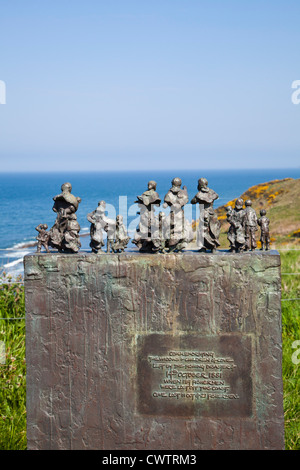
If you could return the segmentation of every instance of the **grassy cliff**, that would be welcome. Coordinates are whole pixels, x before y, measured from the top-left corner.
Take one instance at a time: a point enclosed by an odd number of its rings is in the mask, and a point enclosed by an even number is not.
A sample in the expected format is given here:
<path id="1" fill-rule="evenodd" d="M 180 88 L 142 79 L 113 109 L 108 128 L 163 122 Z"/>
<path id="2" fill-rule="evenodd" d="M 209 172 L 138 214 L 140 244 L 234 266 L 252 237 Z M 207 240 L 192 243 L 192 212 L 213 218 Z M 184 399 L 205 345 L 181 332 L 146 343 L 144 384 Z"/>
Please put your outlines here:
<path id="1" fill-rule="evenodd" d="M 262 183 L 249 188 L 240 197 L 245 201 L 249 198 L 252 202 L 252 206 L 256 211 L 258 217 L 261 209 L 266 209 L 268 218 L 270 219 L 270 231 L 272 248 L 274 248 L 278 245 L 300 245 L 300 179 L 287 178 L 280 180 L 274 180 L 266 183 Z M 234 206 L 236 199 L 235 199 L 216 209 L 216 212 L 221 223 L 221 234 L 220 236 L 221 248 L 228 248 L 227 233 L 229 225 L 226 219 L 226 206 Z M 260 237 L 260 230 L 257 233 L 257 241 Z"/>

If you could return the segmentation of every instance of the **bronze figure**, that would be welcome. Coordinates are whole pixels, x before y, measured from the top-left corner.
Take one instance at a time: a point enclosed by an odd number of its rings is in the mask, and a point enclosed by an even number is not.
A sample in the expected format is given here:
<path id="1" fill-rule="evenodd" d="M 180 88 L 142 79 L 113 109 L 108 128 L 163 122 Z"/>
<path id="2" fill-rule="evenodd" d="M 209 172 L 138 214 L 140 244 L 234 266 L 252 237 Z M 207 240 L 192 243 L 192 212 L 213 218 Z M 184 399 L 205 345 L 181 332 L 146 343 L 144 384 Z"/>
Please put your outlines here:
<path id="1" fill-rule="evenodd" d="M 53 198 L 54 202 L 53 211 L 57 213 L 57 217 L 55 223 L 49 232 L 49 246 L 65 252 L 76 253 L 79 251 L 81 245 L 79 236 L 80 226 L 77 220 L 76 212 L 81 201 L 81 199 L 71 194 L 72 188 L 71 183 L 64 183 L 61 188 L 62 193 L 61 193 Z"/>
<path id="2" fill-rule="evenodd" d="M 48 254 L 50 251 L 48 246 L 50 235 L 48 231 L 47 233 L 48 225 L 46 224 L 39 224 L 35 229 L 39 232 L 38 236 L 35 238 L 38 240 L 37 249 L 37 253 L 39 253 L 41 252 L 41 248 L 44 247 Z"/>
<path id="3" fill-rule="evenodd" d="M 106 202 L 102 200 L 98 202 L 98 207 L 92 212 L 87 215 L 87 220 L 91 223 L 90 232 L 90 247 L 94 253 L 102 252 L 102 247 L 105 245 L 103 237 L 103 231 L 107 232 L 107 252 L 109 249 L 109 242 L 114 239 L 116 224 L 114 220 L 108 218 L 105 213 L 106 209 Z"/>
<path id="4" fill-rule="evenodd" d="M 140 252 L 157 252 L 158 250 L 153 242 L 154 238 L 154 233 L 157 228 L 157 222 L 154 211 L 155 206 L 158 207 L 160 206 L 161 200 L 156 190 L 157 185 L 155 181 L 148 181 L 148 189 L 142 195 L 137 197 L 137 201 L 135 201 L 138 205 L 140 209 L 139 216 L 140 214 L 140 221 L 133 240 L 132 243 L 136 245 Z"/>
<path id="5" fill-rule="evenodd" d="M 158 219 L 156 218 L 157 225 L 153 237 L 154 250 L 157 252 L 163 253 L 167 253 L 167 240 L 169 232 L 169 228 L 167 223 L 166 222 L 166 215 L 165 213 L 161 211 L 158 215 Z"/>
<path id="6" fill-rule="evenodd" d="M 190 224 L 186 219 L 184 213 L 184 207 L 188 201 L 188 195 L 186 185 L 181 188 L 182 182 L 180 178 L 176 177 L 171 182 L 172 186 L 166 195 L 165 195 L 163 207 L 170 207 L 170 213 L 165 221 L 169 226 L 169 235 L 165 244 L 168 248 L 169 252 L 180 252 L 193 240 L 193 235 Z"/>
<path id="7" fill-rule="evenodd" d="M 270 221 L 266 216 L 266 211 L 267 210 L 264 209 L 260 210 L 260 216 L 262 216 L 258 219 L 258 223 L 261 229 L 261 239 L 260 237 L 261 245 L 261 250 L 266 250 L 266 251 L 270 249 L 270 238 L 269 227 Z"/>
<path id="8" fill-rule="evenodd" d="M 107 252 L 110 252 L 110 247 L 114 253 L 118 253 L 122 252 L 126 249 L 130 239 L 128 236 L 126 229 L 123 223 L 123 218 L 121 215 L 117 215 L 116 220 L 116 226 L 115 233 L 113 239 L 108 236 L 107 241 Z"/>
<path id="9" fill-rule="evenodd" d="M 103 236 L 103 232 L 105 224 L 103 221 L 103 217 L 105 212 L 105 201 L 99 201 L 98 206 L 95 210 L 87 215 L 87 220 L 91 223 L 90 230 L 90 245 L 92 252 L 97 253 L 102 250 L 102 248 L 104 245 Z"/>
<path id="10" fill-rule="evenodd" d="M 251 250 L 255 250 L 257 246 L 256 239 L 256 232 L 258 229 L 257 218 L 255 210 L 251 207 L 253 205 L 252 204 L 251 200 L 246 200 L 245 205 L 245 217 L 244 221 L 245 235 L 245 251 Z"/>
<path id="11" fill-rule="evenodd" d="M 244 227 L 245 223 L 245 211 L 243 208 L 244 202 L 242 198 L 238 198 L 235 203 L 234 209 L 227 207 L 227 220 L 230 225 L 227 236 L 230 244 L 230 252 L 240 252 L 244 250 L 246 241 L 245 236 L 245 231 Z"/>
<path id="12" fill-rule="evenodd" d="M 198 222 L 197 243 L 199 251 L 211 250 L 211 252 L 215 252 L 217 247 L 220 246 L 219 239 L 221 225 L 214 211 L 213 206 L 214 201 L 219 197 L 217 193 L 208 187 L 208 181 L 204 178 L 200 178 L 198 181 L 198 192 L 191 201 L 192 204 L 199 204 L 200 208 L 200 217 Z"/>

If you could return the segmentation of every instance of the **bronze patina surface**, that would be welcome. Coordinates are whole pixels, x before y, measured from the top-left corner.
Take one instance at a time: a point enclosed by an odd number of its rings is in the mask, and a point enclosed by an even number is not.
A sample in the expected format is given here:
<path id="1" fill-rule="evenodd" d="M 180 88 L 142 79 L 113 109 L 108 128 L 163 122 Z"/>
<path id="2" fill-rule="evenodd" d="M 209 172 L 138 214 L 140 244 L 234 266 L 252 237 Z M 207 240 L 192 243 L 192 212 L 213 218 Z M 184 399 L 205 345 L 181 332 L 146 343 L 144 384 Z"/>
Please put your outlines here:
<path id="1" fill-rule="evenodd" d="M 138 367 L 137 371 L 138 397 L 138 409 L 141 414 L 154 415 L 197 417 L 236 417 L 253 417 L 252 374 L 251 366 L 252 354 L 251 336 L 242 334 L 201 336 L 192 334 L 182 334 L 177 336 L 161 334 L 143 335 L 138 337 Z"/>
<path id="2" fill-rule="evenodd" d="M 102 254 L 89 253 L 59 254 L 39 253 L 25 257 L 27 394 L 28 449 L 166 449 L 284 449 L 284 435 L 281 357 L 281 302 L 280 255 L 274 251 L 261 251 L 238 253 L 221 252 L 200 254 L 192 251 L 181 254 L 144 254 L 137 252 Z"/>

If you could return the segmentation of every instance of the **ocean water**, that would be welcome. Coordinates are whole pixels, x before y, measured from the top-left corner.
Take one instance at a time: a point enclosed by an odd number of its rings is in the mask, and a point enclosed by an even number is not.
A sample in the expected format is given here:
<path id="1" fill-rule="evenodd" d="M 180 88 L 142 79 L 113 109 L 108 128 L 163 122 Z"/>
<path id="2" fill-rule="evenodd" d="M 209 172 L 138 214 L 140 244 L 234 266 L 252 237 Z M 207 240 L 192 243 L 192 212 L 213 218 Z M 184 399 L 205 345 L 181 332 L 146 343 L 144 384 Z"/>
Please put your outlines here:
<path id="1" fill-rule="evenodd" d="M 131 236 L 138 222 L 136 196 L 142 194 L 147 188 L 147 182 L 154 179 L 157 183 L 157 190 L 162 200 L 171 186 L 171 180 L 178 175 L 187 188 L 190 199 L 197 193 L 197 182 L 200 177 L 208 178 L 208 185 L 219 194 L 219 198 L 215 203 L 215 207 L 222 205 L 230 200 L 239 196 L 251 186 L 272 180 L 289 177 L 294 178 L 300 178 L 300 167 L 299 169 L 235 170 L 220 171 L 210 170 L 178 171 L 174 170 L 166 171 L 121 172 L 51 173 L 4 173 L 0 174 L 0 205 L 1 209 L 0 226 L 0 269 L 13 276 L 23 273 L 23 257 L 36 250 L 35 246 L 37 233 L 35 227 L 41 223 L 47 223 L 49 228 L 55 223 L 56 214 L 52 211 L 53 197 L 61 192 L 61 185 L 68 180 L 72 185 L 72 193 L 82 199 L 77 212 L 77 218 L 81 227 L 82 243 L 81 251 L 90 251 L 89 244 L 89 223 L 86 216 L 97 207 L 98 201 L 105 200 L 107 204 L 107 215 L 113 219 L 117 214 L 122 214 Z M 188 205 L 186 214 L 191 221 L 197 217 L 195 206 Z"/>

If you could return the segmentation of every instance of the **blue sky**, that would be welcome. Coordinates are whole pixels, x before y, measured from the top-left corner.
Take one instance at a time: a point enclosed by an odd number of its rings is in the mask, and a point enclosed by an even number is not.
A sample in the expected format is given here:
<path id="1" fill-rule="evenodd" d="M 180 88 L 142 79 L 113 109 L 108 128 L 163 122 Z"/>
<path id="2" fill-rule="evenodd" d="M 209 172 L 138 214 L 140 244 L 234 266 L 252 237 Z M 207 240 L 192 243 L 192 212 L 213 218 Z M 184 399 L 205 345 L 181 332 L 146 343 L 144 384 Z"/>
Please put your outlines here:
<path id="1" fill-rule="evenodd" d="M 248 2 L 239 0 L 84 0 L 16 0 L 0 1 L 0 79 L 6 83 L 6 105 L 0 105 L 0 151 L 1 171 L 100 170 L 192 168 L 198 169 L 233 168 L 299 167 L 300 135 L 300 106 L 292 103 L 292 82 L 300 79 L 300 1 L 254 0 Z"/>

